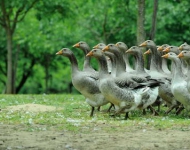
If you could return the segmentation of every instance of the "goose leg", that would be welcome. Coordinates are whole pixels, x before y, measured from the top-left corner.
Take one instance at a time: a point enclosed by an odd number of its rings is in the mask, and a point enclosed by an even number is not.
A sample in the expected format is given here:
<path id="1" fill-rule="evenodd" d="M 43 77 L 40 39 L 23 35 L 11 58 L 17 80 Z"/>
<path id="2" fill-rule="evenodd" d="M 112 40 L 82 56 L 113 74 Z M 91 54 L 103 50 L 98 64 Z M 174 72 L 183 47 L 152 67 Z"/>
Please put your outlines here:
<path id="1" fill-rule="evenodd" d="M 174 105 L 168 109 L 165 113 L 165 114 L 169 114 L 173 109 L 178 107 L 178 105 Z"/>
<path id="2" fill-rule="evenodd" d="M 108 108 L 107 112 L 110 112 L 112 107 L 114 107 L 115 110 L 115 108 L 114 104 L 111 103 L 110 107 Z"/>
<path id="3" fill-rule="evenodd" d="M 96 109 L 99 111 L 100 111 L 100 107 L 102 106 L 100 106 Z"/>
<path id="4" fill-rule="evenodd" d="M 94 109 L 95 109 L 92 105 L 91 108 L 92 106 L 91 110 L 90 117 L 93 117 Z"/>
<path id="5" fill-rule="evenodd" d="M 146 111 L 147 110 L 143 109 L 143 115 L 146 115 Z"/>
<path id="6" fill-rule="evenodd" d="M 150 105 L 149 107 L 150 109 L 153 113 L 152 115 L 157 116 L 160 114 Z"/>
<path id="7" fill-rule="evenodd" d="M 129 117 L 129 112 L 126 112 L 124 120 L 125 119 L 126 121 Z"/>
<path id="8" fill-rule="evenodd" d="M 184 108 L 185 110 L 184 106 L 182 106 L 178 108 L 176 112 L 176 115 L 179 115 Z"/>

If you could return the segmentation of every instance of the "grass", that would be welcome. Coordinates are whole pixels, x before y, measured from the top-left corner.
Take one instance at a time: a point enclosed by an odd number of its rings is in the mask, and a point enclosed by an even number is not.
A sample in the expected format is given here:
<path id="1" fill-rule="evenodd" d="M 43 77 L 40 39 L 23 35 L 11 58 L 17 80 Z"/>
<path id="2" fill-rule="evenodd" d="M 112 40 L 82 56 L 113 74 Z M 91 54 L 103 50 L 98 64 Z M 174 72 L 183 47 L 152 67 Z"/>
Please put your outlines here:
<path id="1" fill-rule="evenodd" d="M 82 95 L 48 95 L 0 95 L 0 106 L 2 110 L 0 113 L 0 124 L 5 124 L 18 125 L 23 126 L 23 130 L 34 131 L 44 131 L 53 129 L 60 130 L 66 130 L 76 132 L 87 132 L 90 130 L 99 130 L 100 128 L 108 132 L 114 132 L 118 130 L 123 130 L 133 127 L 144 130 L 149 129 L 156 129 L 161 130 L 168 129 L 185 131 L 190 130 L 190 119 L 183 114 L 176 116 L 172 113 L 166 116 L 164 113 L 165 109 L 163 106 L 159 116 L 153 116 L 148 112 L 144 117 L 140 111 L 131 112 L 129 120 L 125 120 L 121 117 L 111 118 L 108 113 L 102 112 L 95 112 L 93 118 L 89 117 L 90 111 L 90 107 L 85 101 Z M 40 104 L 50 106 L 54 106 L 57 108 L 59 108 L 54 111 L 46 112 L 37 112 L 17 111 L 13 111 L 6 108 L 9 106 L 24 104 L 29 104 L 27 103 Z M 108 105 L 101 107 L 102 110 L 105 110 L 110 106 Z M 14 129 L 17 130 L 17 128 Z"/>

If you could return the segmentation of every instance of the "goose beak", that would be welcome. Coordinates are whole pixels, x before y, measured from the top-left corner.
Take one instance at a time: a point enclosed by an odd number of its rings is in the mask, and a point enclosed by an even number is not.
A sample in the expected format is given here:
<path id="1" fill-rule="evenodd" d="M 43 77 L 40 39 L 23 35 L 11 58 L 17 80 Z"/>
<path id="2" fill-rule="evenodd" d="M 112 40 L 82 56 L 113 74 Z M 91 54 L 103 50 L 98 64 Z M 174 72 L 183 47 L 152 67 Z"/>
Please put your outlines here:
<path id="1" fill-rule="evenodd" d="M 57 52 L 56 55 L 62 55 L 63 53 L 63 51 L 61 50 Z"/>
<path id="2" fill-rule="evenodd" d="M 133 50 L 129 49 L 125 52 L 128 53 L 132 53 L 132 51 Z"/>
<path id="3" fill-rule="evenodd" d="M 151 50 L 150 49 L 148 50 L 144 53 L 144 55 L 149 54 L 151 54 Z"/>
<path id="4" fill-rule="evenodd" d="M 159 51 L 163 51 L 163 47 L 161 46 L 156 49 Z"/>
<path id="5" fill-rule="evenodd" d="M 85 56 L 88 57 L 93 56 L 93 52 L 91 51 Z"/>
<path id="6" fill-rule="evenodd" d="M 183 52 L 181 52 L 177 57 L 179 58 L 184 57 Z"/>
<path id="7" fill-rule="evenodd" d="M 92 48 L 94 49 L 98 49 L 99 45 L 97 43 L 97 45 Z"/>
<path id="8" fill-rule="evenodd" d="M 73 45 L 73 47 L 78 48 L 80 47 L 80 44 L 79 43 L 75 43 L 77 44 Z"/>
<path id="9" fill-rule="evenodd" d="M 170 52 L 170 47 L 167 47 L 167 48 L 162 51 L 164 52 Z"/>
<path id="10" fill-rule="evenodd" d="M 166 54 L 161 57 L 163 58 L 168 58 L 169 56 L 169 54 Z"/>
<path id="11" fill-rule="evenodd" d="M 177 48 L 181 51 L 183 50 L 182 46 L 181 45 L 180 47 Z"/>
<path id="12" fill-rule="evenodd" d="M 107 46 L 103 48 L 102 51 L 104 52 L 109 50 L 109 46 Z"/>
<path id="13" fill-rule="evenodd" d="M 118 47 L 118 43 L 114 44 Z"/>
<path id="14" fill-rule="evenodd" d="M 138 46 L 142 47 L 146 47 L 147 46 L 147 42 L 146 41 L 144 42 Z"/>

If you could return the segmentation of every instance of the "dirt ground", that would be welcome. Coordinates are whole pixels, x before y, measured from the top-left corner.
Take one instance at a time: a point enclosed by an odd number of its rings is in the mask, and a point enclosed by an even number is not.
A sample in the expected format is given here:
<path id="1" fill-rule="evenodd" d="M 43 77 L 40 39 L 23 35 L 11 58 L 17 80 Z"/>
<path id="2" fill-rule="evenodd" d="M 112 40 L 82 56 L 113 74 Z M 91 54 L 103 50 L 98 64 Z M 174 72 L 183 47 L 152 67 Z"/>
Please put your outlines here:
<path id="1" fill-rule="evenodd" d="M 60 131 L 56 130 L 56 126 L 54 126 L 48 130 L 35 131 L 31 132 L 26 130 L 24 125 L 8 125 L 0 123 L 0 150 L 15 150 L 19 149 L 28 150 L 92 150 L 96 149 L 101 150 L 190 150 L 190 131 L 169 130 L 169 129 L 164 130 L 154 129 L 138 129 L 134 127 L 121 129 L 116 132 L 108 132 L 108 130 L 98 130 L 98 128 L 109 128 L 109 124 L 102 124 L 95 130 L 94 128 L 90 129 L 86 132 L 77 133 L 70 131 L 64 130 Z M 48 109 L 52 110 L 53 108 L 48 106 L 48 108 L 42 105 L 35 105 L 35 107 L 29 107 L 26 104 L 18 109 L 27 109 L 31 108 L 36 109 L 32 111 L 43 111 Z M 39 128 L 45 128 L 45 125 L 35 125 Z"/>

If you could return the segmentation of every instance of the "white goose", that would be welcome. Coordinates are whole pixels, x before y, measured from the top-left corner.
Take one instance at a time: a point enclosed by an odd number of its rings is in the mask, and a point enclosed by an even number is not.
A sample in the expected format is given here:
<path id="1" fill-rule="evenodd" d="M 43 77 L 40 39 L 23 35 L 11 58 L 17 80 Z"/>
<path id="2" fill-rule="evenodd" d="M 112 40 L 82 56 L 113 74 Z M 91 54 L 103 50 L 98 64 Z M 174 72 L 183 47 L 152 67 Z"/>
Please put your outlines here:
<path id="1" fill-rule="evenodd" d="M 188 92 L 187 85 L 187 81 L 186 81 L 183 73 L 182 72 L 181 62 L 180 60 L 175 53 L 171 52 L 169 52 L 169 53 L 162 56 L 164 58 L 166 58 L 172 60 L 175 66 L 174 73 L 172 80 L 171 89 L 174 96 L 185 108 L 187 111 L 189 116 L 190 108 L 190 93 Z"/>

